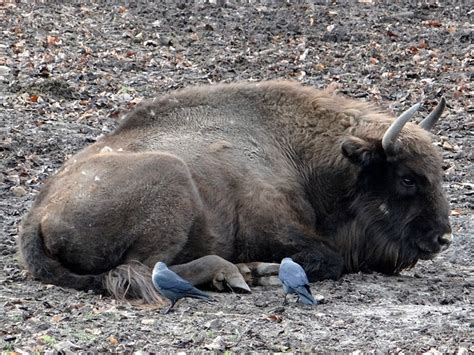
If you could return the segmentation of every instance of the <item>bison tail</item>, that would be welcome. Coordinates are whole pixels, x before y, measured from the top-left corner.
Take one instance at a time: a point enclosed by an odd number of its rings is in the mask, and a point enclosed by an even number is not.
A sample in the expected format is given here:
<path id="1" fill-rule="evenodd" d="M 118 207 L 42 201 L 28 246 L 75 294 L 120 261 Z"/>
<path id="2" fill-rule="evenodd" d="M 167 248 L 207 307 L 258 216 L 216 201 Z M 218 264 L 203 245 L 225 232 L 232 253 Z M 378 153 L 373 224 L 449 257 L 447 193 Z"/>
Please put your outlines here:
<path id="1" fill-rule="evenodd" d="M 113 296 L 118 299 L 124 299 L 128 298 L 141 299 L 147 303 L 153 304 L 156 303 L 164 304 L 164 302 L 154 287 L 152 281 L 152 272 L 150 268 L 143 264 L 137 261 L 129 261 L 131 262 L 117 266 L 106 274 L 104 281 L 104 285 L 107 291 Z"/>
<path id="2" fill-rule="evenodd" d="M 80 290 L 91 290 L 100 293 L 106 291 L 103 284 L 104 274 L 90 275 L 84 275 L 76 274 L 64 266 L 57 260 L 49 256 L 46 252 L 41 231 L 40 224 L 32 218 L 26 222 L 28 223 L 23 223 L 18 243 L 21 258 L 24 264 L 34 277 L 39 279 L 46 283 L 54 284 L 58 286 L 72 288 Z"/>

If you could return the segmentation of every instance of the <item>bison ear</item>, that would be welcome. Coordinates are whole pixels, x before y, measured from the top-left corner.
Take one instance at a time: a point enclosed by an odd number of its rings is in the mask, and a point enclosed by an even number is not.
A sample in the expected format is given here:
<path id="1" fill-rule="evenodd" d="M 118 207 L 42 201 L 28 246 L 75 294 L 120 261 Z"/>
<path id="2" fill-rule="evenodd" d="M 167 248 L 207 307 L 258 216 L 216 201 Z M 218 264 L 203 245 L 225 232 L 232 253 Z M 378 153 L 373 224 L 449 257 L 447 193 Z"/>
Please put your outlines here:
<path id="1" fill-rule="evenodd" d="M 343 156 L 347 158 L 351 163 L 361 166 L 367 166 L 376 161 L 380 160 L 380 151 L 377 147 L 375 141 L 371 142 L 354 136 L 351 136 L 344 139 L 341 147 Z"/>

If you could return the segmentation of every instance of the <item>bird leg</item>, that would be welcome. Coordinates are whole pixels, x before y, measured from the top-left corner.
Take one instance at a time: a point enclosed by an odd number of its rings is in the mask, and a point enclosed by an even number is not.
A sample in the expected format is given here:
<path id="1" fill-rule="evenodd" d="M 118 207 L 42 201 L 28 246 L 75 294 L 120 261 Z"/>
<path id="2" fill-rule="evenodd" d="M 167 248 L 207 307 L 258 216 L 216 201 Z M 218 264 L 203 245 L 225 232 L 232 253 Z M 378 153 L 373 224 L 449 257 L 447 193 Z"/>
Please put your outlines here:
<path id="1" fill-rule="evenodd" d="M 174 306 L 176 302 L 177 301 L 171 301 L 171 303 L 169 307 L 162 313 L 164 314 L 168 314 Z"/>
<path id="2" fill-rule="evenodd" d="M 285 293 L 283 304 L 283 306 L 286 306 L 287 304 L 287 295 L 289 295 Z"/>

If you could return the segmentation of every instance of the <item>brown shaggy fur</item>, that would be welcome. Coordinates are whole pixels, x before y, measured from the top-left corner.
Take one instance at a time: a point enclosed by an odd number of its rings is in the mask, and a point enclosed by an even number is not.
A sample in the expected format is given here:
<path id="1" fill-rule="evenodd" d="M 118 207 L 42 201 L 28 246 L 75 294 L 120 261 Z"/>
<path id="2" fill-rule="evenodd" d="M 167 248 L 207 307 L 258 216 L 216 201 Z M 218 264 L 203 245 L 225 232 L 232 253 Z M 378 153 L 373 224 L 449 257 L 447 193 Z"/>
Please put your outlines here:
<path id="1" fill-rule="evenodd" d="M 375 270 L 391 274 L 414 265 L 419 258 L 431 258 L 442 249 L 438 237 L 450 232 L 447 201 L 441 188 L 442 172 L 440 155 L 430 142 L 429 133 L 409 122 L 400 134 L 395 153 L 385 154 L 380 140 L 394 119 L 370 105 L 290 82 L 271 81 L 262 83 L 244 83 L 185 89 L 144 103 L 126 116 L 117 130 L 69 159 L 58 173 L 49 179 L 23 223 L 18 244 L 26 266 L 34 276 L 46 282 L 75 288 L 109 292 L 117 297 L 132 295 L 152 302 L 157 299 L 150 281 L 150 270 L 157 261 L 165 261 L 196 284 L 202 281 L 238 285 L 238 269 L 232 264 L 258 261 L 279 262 L 282 257 L 289 256 L 302 263 L 311 279 L 337 278 L 346 272 Z M 407 176 L 416 182 L 415 186 L 406 185 Z"/>

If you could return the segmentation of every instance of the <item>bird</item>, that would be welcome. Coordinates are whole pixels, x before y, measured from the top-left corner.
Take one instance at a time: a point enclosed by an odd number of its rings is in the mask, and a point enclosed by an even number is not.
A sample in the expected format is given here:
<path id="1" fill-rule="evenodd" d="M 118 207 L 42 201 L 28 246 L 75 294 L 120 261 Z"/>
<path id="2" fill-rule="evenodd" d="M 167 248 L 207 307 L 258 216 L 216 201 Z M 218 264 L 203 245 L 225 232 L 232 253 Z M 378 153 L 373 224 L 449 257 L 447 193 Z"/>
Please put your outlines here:
<path id="1" fill-rule="evenodd" d="M 152 274 L 152 281 L 154 286 L 158 292 L 168 299 L 171 303 L 167 310 L 163 314 L 167 314 L 174 306 L 179 299 L 186 297 L 199 299 L 208 301 L 212 299 L 210 296 L 196 288 L 190 283 L 168 268 L 164 262 L 159 261 L 155 265 Z"/>
<path id="2" fill-rule="evenodd" d="M 287 303 L 287 294 L 296 294 L 298 297 L 298 302 L 308 305 L 314 305 L 318 303 L 314 298 L 311 292 L 308 279 L 304 269 L 290 258 L 288 257 L 282 259 L 279 270 L 279 278 L 282 283 L 283 289 L 285 294 L 284 305 Z"/>

